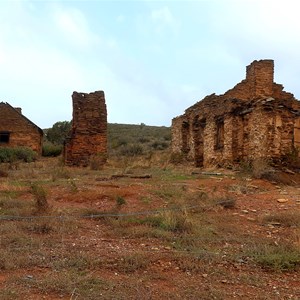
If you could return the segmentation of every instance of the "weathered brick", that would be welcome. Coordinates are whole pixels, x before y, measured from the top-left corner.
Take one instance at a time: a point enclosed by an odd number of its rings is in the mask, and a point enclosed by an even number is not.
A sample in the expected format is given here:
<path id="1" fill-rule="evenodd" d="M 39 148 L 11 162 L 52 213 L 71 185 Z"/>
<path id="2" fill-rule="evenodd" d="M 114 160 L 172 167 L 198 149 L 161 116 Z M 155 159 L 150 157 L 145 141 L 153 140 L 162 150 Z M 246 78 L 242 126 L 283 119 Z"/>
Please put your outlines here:
<path id="1" fill-rule="evenodd" d="M 23 115 L 22 116 L 21 108 L 13 108 L 9 103 L 0 102 L 0 147 L 26 147 L 30 148 L 35 151 L 40 155 L 42 151 L 42 146 L 43 132 L 40 128 L 28 119 Z"/>
<path id="2" fill-rule="evenodd" d="M 64 156 L 65 164 L 71 166 L 88 166 L 91 156 L 96 155 L 101 155 L 104 163 L 107 155 L 107 113 L 104 92 L 102 91 L 97 91 L 90 94 L 73 92 L 72 98 L 73 102 L 73 113 L 72 128 L 70 134 L 65 143 Z"/>
<path id="3" fill-rule="evenodd" d="M 274 60 L 262 60 L 252 62 L 246 69 L 246 79 L 222 95 L 211 94 L 187 109 L 184 114 L 172 120 L 172 152 L 180 152 L 185 154 L 187 158 L 194 161 L 196 166 L 202 166 L 221 165 L 225 163 L 249 159 L 263 158 L 280 159 L 296 147 L 300 147 L 300 102 L 290 93 L 285 92 L 282 85 L 274 83 Z"/>

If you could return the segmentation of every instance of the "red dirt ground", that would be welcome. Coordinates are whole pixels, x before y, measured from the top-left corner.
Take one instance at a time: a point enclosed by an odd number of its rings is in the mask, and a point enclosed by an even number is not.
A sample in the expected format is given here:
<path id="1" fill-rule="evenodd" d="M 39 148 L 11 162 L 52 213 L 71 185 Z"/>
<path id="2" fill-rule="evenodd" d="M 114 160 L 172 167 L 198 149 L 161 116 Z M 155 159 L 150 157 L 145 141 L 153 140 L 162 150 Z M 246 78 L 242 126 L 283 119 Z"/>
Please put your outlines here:
<path id="1" fill-rule="evenodd" d="M 280 224 L 266 224 L 262 222 L 263 216 L 285 212 L 300 212 L 300 175 L 281 173 L 281 181 L 293 183 L 289 185 L 259 179 L 255 179 L 232 172 L 221 170 L 222 175 L 198 175 L 185 179 L 169 179 L 154 175 L 149 179 L 119 178 L 111 179 L 97 175 L 77 176 L 71 180 L 66 179 L 64 184 L 59 181 L 54 181 L 48 187 L 48 200 L 52 211 L 62 215 L 68 210 L 78 211 L 109 212 L 123 213 L 147 211 L 168 207 L 169 201 L 158 193 L 153 193 L 153 190 L 160 191 L 169 186 L 180 187 L 188 194 L 203 192 L 214 198 L 229 196 L 236 198 L 235 208 L 229 209 L 214 207 L 204 213 L 213 220 L 220 220 L 226 234 L 219 247 L 223 257 L 215 261 L 203 261 L 195 270 L 179 263 L 178 255 L 185 254 L 159 239 L 142 235 L 139 239 L 136 234 L 131 236 L 116 232 L 104 220 L 82 219 L 76 232 L 64 236 L 60 246 L 69 252 L 86 253 L 104 259 L 107 265 L 90 269 L 91 274 L 116 284 L 116 290 L 121 284 L 125 294 L 100 294 L 93 299 L 240 299 L 300 299 L 300 282 L 299 271 L 279 272 L 264 269 L 246 259 L 234 261 L 226 258 L 226 248 L 229 254 L 244 247 L 243 242 L 235 237 L 236 232 L 248 239 L 252 237 L 263 239 L 277 244 L 291 242 L 300 250 L 300 228 L 284 226 Z M 72 295 L 55 291 L 42 291 L 38 288 L 10 283 L 13 278 L 24 278 L 30 274 L 30 278 L 40 278 L 49 274 L 49 267 L 40 266 L 21 268 L 14 270 L 0 270 L 0 288 L 15 287 L 20 293 L 16 298 L 26 297 L 26 299 L 85 299 L 80 295 Z M 150 256 L 151 262 L 146 267 L 129 272 L 124 272 L 117 267 L 119 258 L 134 253 L 142 253 Z M 29 187 L 18 187 L 19 197 L 25 201 L 33 200 Z M 7 179 L 0 180 L 0 192 L 11 189 L 7 184 Z M 116 208 L 116 195 L 126 200 L 126 204 Z M 125 285 L 131 287 L 127 295 Z M 0 290 L 0 299 L 12 299 L 7 296 L 2 298 Z"/>

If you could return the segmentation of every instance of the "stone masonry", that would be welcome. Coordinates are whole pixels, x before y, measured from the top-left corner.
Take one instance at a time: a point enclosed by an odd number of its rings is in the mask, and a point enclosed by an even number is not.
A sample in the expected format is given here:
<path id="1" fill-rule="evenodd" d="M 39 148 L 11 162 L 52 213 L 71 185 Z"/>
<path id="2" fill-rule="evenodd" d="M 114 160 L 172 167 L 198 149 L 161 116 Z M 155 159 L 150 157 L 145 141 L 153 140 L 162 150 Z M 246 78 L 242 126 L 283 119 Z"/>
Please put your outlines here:
<path id="1" fill-rule="evenodd" d="M 30 148 L 40 154 L 42 153 L 42 146 L 43 132 L 41 128 L 40 128 L 28 119 L 22 114 L 21 108 L 14 108 L 9 104 L 1 101 L 0 106 L 0 147 L 25 147 Z"/>
<path id="2" fill-rule="evenodd" d="M 107 154 L 107 113 L 105 101 L 105 96 L 103 91 L 97 91 L 89 94 L 83 93 L 73 92 L 72 98 L 73 102 L 73 116 L 71 132 L 65 143 L 64 156 L 65 164 L 71 166 L 87 166 L 89 163 L 92 156 L 96 156 L 102 159 L 103 163 L 105 162 Z"/>
<path id="3" fill-rule="evenodd" d="M 283 91 L 283 86 L 274 82 L 274 60 L 261 60 L 252 62 L 246 69 L 246 79 L 240 82 L 233 88 L 222 95 L 211 94 L 187 109 L 183 115 L 177 117 L 172 120 L 172 152 L 177 153 L 182 153 L 198 167 L 216 166 L 244 160 L 253 160 L 259 158 L 278 160 L 295 149 L 300 147 L 300 102 L 290 93 Z"/>

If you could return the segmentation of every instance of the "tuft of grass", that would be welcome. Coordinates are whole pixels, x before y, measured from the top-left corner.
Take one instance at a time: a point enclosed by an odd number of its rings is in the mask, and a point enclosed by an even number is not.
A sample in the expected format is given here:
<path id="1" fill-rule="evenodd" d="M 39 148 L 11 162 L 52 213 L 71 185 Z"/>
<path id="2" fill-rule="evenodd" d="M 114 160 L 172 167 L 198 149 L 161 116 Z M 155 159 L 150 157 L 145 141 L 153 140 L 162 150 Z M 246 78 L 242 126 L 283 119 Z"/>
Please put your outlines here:
<path id="1" fill-rule="evenodd" d="M 131 220 L 131 223 L 147 225 L 148 226 L 153 227 L 172 232 L 177 233 L 192 232 L 193 226 L 192 219 L 188 216 L 187 212 L 182 209 L 178 210 L 174 210 L 166 211 L 154 216 L 148 216 L 144 218 L 137 219 L 137 218 Z"/>
<path id="2" fill-rule="evenodd" d="M 197 253 L 189 254 L 184 254 L 180 253 L 176 255 L 175 255 L 174 259 L 176 264 L 179 268 L 181 271 L 194 273 L 197 274 L 202 273 L 206 273 L 207 271 L 207 265 L 218 258 L 217 257 L 216 255 L 204 250 L 200 250 L 198 249 Z"/>
<path id="3" fill-rule="evenodd" d="M 253 160 L 251 165 L 251 169 L 253 177 L 256 178 L 260 179 L 266 177 L 270 176 L 268 175 L 274 172 L 272 168 L 270 166 L 269 161 L 265 158 L 258 158 L 254 160 Z"/>
<path id="4" fill-rule="evenodd" d="M 46 212 L 49 208 L 49 205 L 47 199 L 47 193 L 45 189 L 42 186 L 35 183 L 36 184 L 32 184 L 31 188 L 31 192 L 33 195 L 35 199 L 35 203 L 36 213 L 42 213 Z"/>
<path id="5" fill-rule="evenodd" d="M 193 224 L 192 219 L 188 217 L 187 211 L 183 210 L 178 210 L 176 211 L 167 211 L 162 214 L 163 221 L 162 225 L 163 229 L 178 233 L 191 232 L 192 232 L 193 228 Z"/>
<path id="6" fill-rule="evenodd" d="M 284 211 L 286 212 L 281 212 L 273 214 L 268 215 L 263 218 L 263 223 L 278 223 L 278 225 L 286 227 L 300 227 L 300 212 L 296 211 Z"/>
<path id="7" fill-rule="evenodd" d="M 53 227 L 48 223 L 44 222 L 46 221 L 41 222 L 35 221 L 37 222 L 30 222 L 26 228 L 28 231 L 33 233 L 40 234 L 48 234 L 52 232 L 53 231 Z"/>
<path id="8" fill-rule="evenodd" d="M 139 270 L 144 269 L 149 265 L 150 261 L 149 256 L 145 254 L 141 253 L 133 253 L 135 254 L 131 254 L 121 257 L 118 261 L 116 267 L 119 272 L 127 273 L 131 273 L 136 271 Z"/>
<path id="9" fill-rule="evenodd" d="M 85 299 L 90 300 L 99 298 L 99 294 L 100 295 L 113 288 L 112 284 L 100 278 L 91 275 L 87 275 L 84 273 L 73 272 L 69 270 L 68 271 L 56 272 L 57 271 L 50 272 L 45 276 L 30 278 L 23 277 L 18 279 L 17 283 L 30 289 L 35 289 L 39 290 L 42 294 L 56 293 L 62 296 L 60 297 L 68 296 L 68 299 Z"/>
<path id="10" fill-rule="evenodd" d="M 63 167 L 65 166 L 60 166 L 56 168 L 55 168 L 52 173 L 51 176 L 52 174 L 52 181 L 56 181 L 58 179 L 67 179 L 71 178 L 70 172 Z"/>
<path id="11" fill-rule="evenodd" d="M 277 245 L 273 244 L 266 244 L 260 243 L 262 244 L 257 244 L 252 247 L 247 255 L 254 260 L 254 262 L 261 266 L 262 268 L 274 271 L 281 271 L 279 272 L 288 271 L 294 271 L 299 269 L 300 265 L 300 254 L 299 249 L 289 244 L 281 244 Z"/>
<path id="12" fill-rule="evenodd" d="M 91 156 L 89 161 L 90 169 L 93 170 L 99 170 L 103 169 L 105 162 L 106 164 L 107 158 L 107 156 L 108 155 L 99 153 L 99 154 Z"/>
<path id="13" fill-rule="evenodd" d="M 119 208 L 120 207 L 126 204 L 126 202 L 125 198 L 124 198 L 121 196 L 117 196 L 116 199 L 116 204 Z"/>
<path id="14" fill-rule="evenodd" d="M 0 270 L 16 270 L 22 268 L 27 268 L 39 266 L 45 263 L 42 255 L 38 255 L 34 254 L 33 253 L 32 249 L 29 250 L 25 248 L 23 244 L 22 248 L 17 248 L 3 249 L 1 250 L 0 265 Z"/>
<path id="15" fill-rule="evenodd" d="M 7 198 L 1 199 L 0 200 L 0 215 L 15 216 L 22 216 L 27 215 L 30 211 L 31 203 L 22 200 L 14 199 L 10 197 Z M 11 191 L 11 195 L 12 194 L 15 192 Z"/>

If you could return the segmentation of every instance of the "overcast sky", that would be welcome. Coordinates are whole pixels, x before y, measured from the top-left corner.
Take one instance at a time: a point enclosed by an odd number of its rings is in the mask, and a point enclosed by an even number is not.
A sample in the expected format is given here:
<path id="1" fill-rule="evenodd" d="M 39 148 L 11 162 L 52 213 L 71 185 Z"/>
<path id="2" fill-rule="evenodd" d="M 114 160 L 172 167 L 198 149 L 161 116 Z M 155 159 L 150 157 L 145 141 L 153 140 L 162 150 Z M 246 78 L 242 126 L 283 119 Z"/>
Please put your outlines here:
<path id="1" fill-rule="evenodd" d="M 245 78 L 245 67 L 256 59 L 275 59 L 275 81 L 284 85 L 286 91 L 294 93 L 295 97 L 300 99 L 300 1 L 296 0 L 251 0 L 147 1 L 100 1 L 24 1 L 0 0 L 0 100 L 22 108 L 25 115 L 42 128 L 50 127 L 57 121 L 72 120 L 72 103 L 71 96 L 73 91 L 89 93 L 99 89 L 105 92 L 108 111 L 108 121 L 112 123 L 159 125 L 170 126 L 172 118 L 183 113 L 186 108 L 211 93 L 222 94 Z"/>

